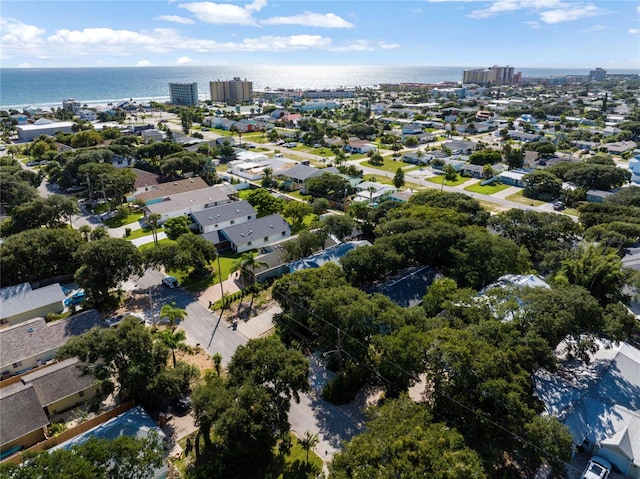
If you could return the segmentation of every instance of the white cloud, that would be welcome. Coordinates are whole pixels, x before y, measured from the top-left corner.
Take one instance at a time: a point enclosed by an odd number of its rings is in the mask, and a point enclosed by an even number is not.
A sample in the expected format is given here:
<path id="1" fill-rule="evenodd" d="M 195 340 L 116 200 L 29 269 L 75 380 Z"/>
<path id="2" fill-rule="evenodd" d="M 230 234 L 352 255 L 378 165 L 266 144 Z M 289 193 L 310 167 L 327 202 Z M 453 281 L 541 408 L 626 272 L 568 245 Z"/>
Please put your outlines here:
<path id="1" fill-rule="evenodd" d="M 525 21 L 527 22 L 523 22 L 528 25 L 533 29 L 540 29 L 541 27 L 538 21 Z"/>
<path id="2" fill-rule="evenodd" d="M 577 20 L 598 15 L 605 14 L 604 10 L 592 4 L 580 2 L 567 2 L 560 0 L 494 0 L 492 4 L 487 8 L 472 11 L 468 16 L 472 18 L 480 19 L 487 18 L 506 13 L 523 10 L 532 12 L 538 14 L 542 23 L 553 24 Z"/>
<path id="3" fill-rule="evenodd" d="M 32 65 L 30 63 L 26 62 L 27 63 L 22 63 L 18 64 L 18 68 L 31 68 Z"/>
<path id="4" fill-rule="evenodd" d="M 163 15 L 156 17 L 153 19 L 183 24 L 193 24 L 196 22 L 195 21 L 189 18 L 184 17 L 176 15 Z"/>
<path id="5" fill-rule="evenodd" d="M 261 10 L 266 4 L 266 0 L 255 0 L 254 2 L 243 7 L 231 4 L 222 4 L 210 2 L 196 2 L 180 4 L 178 8 L 183 8 L 194 14 L 197 19 L 205 23 L 214 24 L 234 24 L 252 26 L 258 25 L 255 19 L 253 18 L 252 13 Z"/>
<path id="6" fill-rule="evenodd" d="M 176 62 L 177 65 L 183 65 L 191 63 L 193 63 L 193 60 L 187 56 L 182 56 L 177 59 Z"/>
<path id="7" fill-rule="evenodd" d="M 639 34 L 640 32 L 640 30 L 633 28 L 632 29 L 628 29 L 628 33 L 633 34 Z"/>
<path id="8" fill-rule="evenodd" d="M 141 67 L 151 66 L 153 64 L 148 60 L 141 60 L 136 63 L 136 66 Z"/>
<path id="9" fill-rule="evenodd" d="M 640 6 L 637 6 L 636 9 L 639 14 L 640 12 Z"/>
<path id="10" fill-rule="evenodd" d="M 588 17 L 592 17 L 601 14 L 601 9 L 593 5 L 577 5 L 579 6 L 570 7 L 564 6 L 560 8 L 541 12 L 540 18 L 544 23 L 553 24 L 577 20 Z"/>
<path id="11" fill-rule="evenodd" d="M 364 51 L 373 51 L 379 49 L 394 49 L 399 47 L 399 44 L 393 43 L 380 42 L 376 42 L 368 40 L 360 39 L 348 44 L 331 48 L 330 50 L 334 52 L 341 52 Z"/>
<path id="12" fill-rule="evenodd" d="M 305 12 L 299 15 L 275 17 L 263 20 L 259 23 L 266 25 L 301 25 L 313 27 L 332 28 L 354 28 L 353 24 L 332 13 L 322 14 L 309 12 Z"/>
<path id="13" fill-rule="evenodd" d="M 0 38 L 3 46 L 15 44 L 24 45 L 40 44 L 44 42 L 41 37 L 45 32 L 45 30 L 35 26 L 26 24 L 13 18 L 0 18 L 0 25 L 2 32 L 2 34 Z"/>

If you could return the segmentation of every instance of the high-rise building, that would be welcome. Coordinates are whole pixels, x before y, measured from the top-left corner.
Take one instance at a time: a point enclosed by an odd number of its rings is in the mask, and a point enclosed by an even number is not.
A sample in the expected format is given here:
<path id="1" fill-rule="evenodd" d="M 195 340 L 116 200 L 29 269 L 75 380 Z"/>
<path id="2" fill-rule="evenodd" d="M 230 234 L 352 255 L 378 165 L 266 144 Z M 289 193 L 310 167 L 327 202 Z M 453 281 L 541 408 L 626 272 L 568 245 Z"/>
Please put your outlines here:
<path id="1" fill-rule="evenodd" d="M 191 83 L 169 83 L 170 99 L 170 103 L 174 105 L 197 106 L 199 101 L 198 94 L 198 86 L 196 82 Z"/>
<path id="2" fill-rule="evenodd" d="M 514 67 L 508 66 L 499 66 L 495 65 L 487 69 L 483 69 L 463 70 L 463 83 L 474 83 L 480 85 L 508 85 L 514 83 Z M 518 78 L 517 73 L 515 78 Z"/>
<path id="3" fill-rule="evenodd" d="M 589 78 L 590 81 L 603 81 L 605 80 L 607 75 L 607 71 L 599 67 L 595 67 L 597 69 L 590 71 Z"/>
<path id="4" fill-rule="evenodd" d="M 242 103 L 252 101 L 253 93 L 253 86 L 252 82 L 246 80 L 241 80 L 240 77 L 234 77 L 234 80 L 226 81 L 217 80 L 210 83 L 210 88 L 211 100 L 214 102 L 229 102 Z"/>

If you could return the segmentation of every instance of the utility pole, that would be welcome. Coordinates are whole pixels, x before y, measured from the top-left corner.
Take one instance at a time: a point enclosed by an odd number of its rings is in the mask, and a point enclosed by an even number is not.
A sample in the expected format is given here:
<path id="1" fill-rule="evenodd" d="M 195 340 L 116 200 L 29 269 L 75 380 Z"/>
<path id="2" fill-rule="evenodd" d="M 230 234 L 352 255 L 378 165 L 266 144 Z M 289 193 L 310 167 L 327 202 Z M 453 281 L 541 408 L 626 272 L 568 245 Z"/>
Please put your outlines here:
<path id="1" fill-rule="evenodd" d="M 337 349 L 338 357 L 338 370 L 340 373 L 343 369 L 343 362 L 341 348 L 341 339 L 340 328 L 337 328 L 337 341 L 338 351 Z"/>

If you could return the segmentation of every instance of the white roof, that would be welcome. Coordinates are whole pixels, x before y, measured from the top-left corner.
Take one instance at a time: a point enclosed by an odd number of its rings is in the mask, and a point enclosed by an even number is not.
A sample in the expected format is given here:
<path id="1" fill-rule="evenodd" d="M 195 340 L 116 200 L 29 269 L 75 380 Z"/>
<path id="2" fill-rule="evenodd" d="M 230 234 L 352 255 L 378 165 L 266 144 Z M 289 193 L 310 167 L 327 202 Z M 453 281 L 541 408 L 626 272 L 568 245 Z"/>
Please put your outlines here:
<path id="1" fill-rule="evenodd" d="M 60 128 L 69 128 L 73 126 L 74 122 L 62 121 L 60 122 L 51 122 L 44 124 L 22 125 L 17 125 L 15 129 L 19 129 L 23 131 L 44 130 L 49 130 L 53 127 Z"/>
<path id="2" fill-rule="evenodd" d="M 519 180 L 523 178 L 523 176 L 527 174 L 528 173 L 522 172 L 510 171 L 501 172 L 499 176 L 504 177 L 515 179 Z"/>

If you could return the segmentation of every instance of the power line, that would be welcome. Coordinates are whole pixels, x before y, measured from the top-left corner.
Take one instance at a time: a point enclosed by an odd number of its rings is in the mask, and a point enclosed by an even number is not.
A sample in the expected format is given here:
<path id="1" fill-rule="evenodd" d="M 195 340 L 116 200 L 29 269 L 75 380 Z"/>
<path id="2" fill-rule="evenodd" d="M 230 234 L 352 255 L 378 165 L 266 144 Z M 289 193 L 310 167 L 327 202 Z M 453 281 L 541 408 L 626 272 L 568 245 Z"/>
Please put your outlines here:
<path id="1" fill-rule="evenodd" d="M 432 386 L 433 391 L 441 395 L 460 407 L 466 410 L 485 422 L 510 435 L 520 442 L 530 446 L 540 452 L 545 456 L 553 459 L 576 471 L 580 472 L 582 471 L 569 463 L 561 459 L 525 438 L 503 426 L 435 387 Z M 279 294 L 312 316 L 323 322 L 329 326 L 338 329 L 338 327 L 320 316 L 312 310 L 296 301 L 287 294 L 279 291 Z M 393 383 L 382 375 L 377 369 L 373 369 L 368 365 L 363 364 L 345 351 L 343 352 L 348 356 L 357 364 L 364 367 L 374 374 L 378 378 L 384 380 L 387 384 L 392 385 Z M 382 359 L 399 371 L 416 380 L 414 374 L 408 371 L 387 357 L 383 357 Z M 295 322 L 319 337 L 324 339 L 333 344 L 333 342 L 321 334 L 315 331 L 308 326 L 301 323 L 292 317 L 289 318 Z M 366 350 L 369 348 L 359 340 L 344 332 L 342 334 Z"/>

